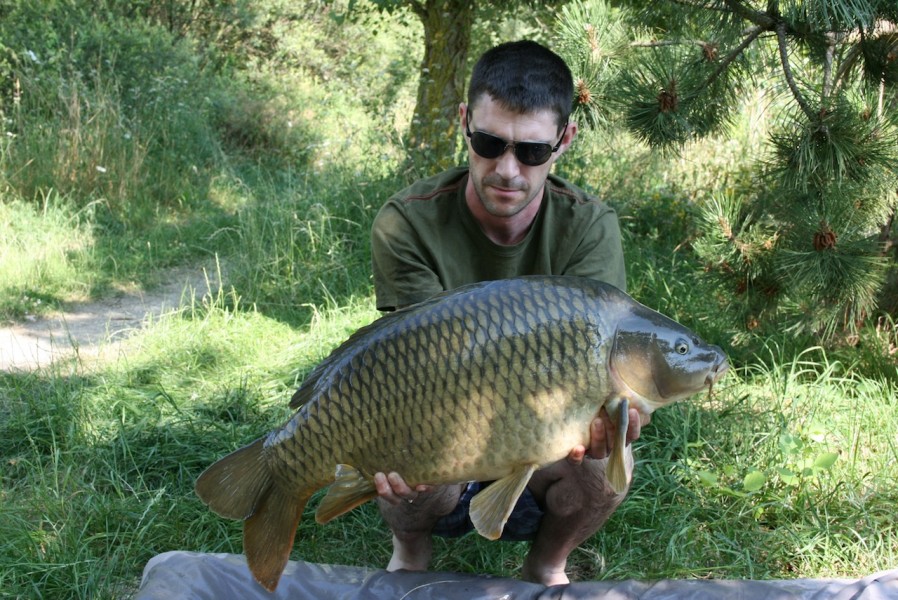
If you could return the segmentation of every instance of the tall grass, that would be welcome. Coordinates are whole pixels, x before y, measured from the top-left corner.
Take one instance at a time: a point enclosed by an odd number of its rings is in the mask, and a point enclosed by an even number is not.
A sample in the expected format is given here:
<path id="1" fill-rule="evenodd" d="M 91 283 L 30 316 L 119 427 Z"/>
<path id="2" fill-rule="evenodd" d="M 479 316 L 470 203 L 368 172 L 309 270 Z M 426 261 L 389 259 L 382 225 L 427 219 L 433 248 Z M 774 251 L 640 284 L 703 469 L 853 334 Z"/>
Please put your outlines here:
<path id="1" fill-rule="evenodd" d="M 40 289 L 43 307 L 57 308 L 66 301 L 83 299 L 135 281 L 146 283 L 148 271 L 207 254 L 211 241 L 209 221 L 217 231 L 228 218 L 222 207 L 209 203 L 210 163 L 221 163 L 219 144 L 202 97 L 197 97 L 194 89 L 211 87 L 215 80 L 199 71 L 189 48 L 162 30 L 137 21 L 130 23 L 94 15 L 90 8 L 71 1 L 40 6 L 36 3 L 14 3 L 0 27 L 0 33 L 12 54 L 15 68 L 4 70 L 0 94 L 0 119 L 4 132 L 0 158 L 0 192 L 3 204 L 3 227 L 14 231 L 0 243 L 0 252 L 15 259 L 20 268 L 6 270 L 3 289 L 12 291 L 0 304 L 0 320 L 42 309 L 26 300 Z M 34 221 L 33 214 L 46 221 L 46 228 L 21 226 Z M 68 226 L 53 227 L 60 219 L 70 222 Z M 48 241 L 44 229 L 57 235 Z"/>
<path id="2" fill-rule="evenodd" d="M 86 198 L 103 198 L 123 211 L 133 206 L 126 202 L 148 186 L 145 177 L 152 177 L 147 160 L 147 142 L 131 131 L 115 90 L 106 88 L 109 84 L 99 74 L 91 87 L 74 77 L 56 89 L 55 103 L 46 99 L 32 100 L 30 95 L 47 93 L 43 86 L 27 84 L 14 112 L 13 129 L 16 133 L 6 156 L 9 183 L 27 198 L 38 196 L 48 190 L 64 195 L 77 191 Z M 33 120 L 32 116 L 37 110 L 36 103 L 54 105 L 48 108 L 60 119 L 50 127 L 46 122 Z"/>
<path id="3" fill-rule="evenodd" d="M 0 237 L 3 241 L 0 251 L 0 315 L 10 315 L 20 319 L 32 314 L 40 313 L 44 304 L 60 296 L 75 298 L 88 296 L 89 283 L 80 278 L 78 274 L 90 270 L 91 251 L 94 239 L 82 211 L 75 210 L 53 193 L 49 193 L 39 205 L 27 204 L 18 200 L 0 201 Z"/>
<path id="4" fill-rule="evenodd" d="M 300 320 L 309 318 L 305 306 L 364 292 L 365 228 L 397 179 L 393 172 L 403 153 L 399 138 L 411 115 L 418 47 L 414 24 L 393 23 L 375 12 L 340 24 L 325 3 L 310 2 L 288 9 L 276 1 L 235 5 L 255 27 L 249 34 L 266 36 L 273 49 L 267 59 L 248 58 L 245 47 L 217 48 L 159 25 L 156 21 L 125 16 L 116 3 L 100 16 L 91 2 L 68 0 L 59 4 L 17 3 L 0 25 L 0 124 L 0 195 L 5 209 L 0 227 L 15 228 L 15 236 L 0 238 L 0 252 L 22 268 L 6 268 L 0 320 L 48 310 L 123 286 L 152 284 L 155 272 L 176 264 L 235 254 L 234 276 L 244 295 L 286 317 L 295 306 Z M 65 273 L 66 280 L 48 286 L 46 251 L 31 253 L 19 251 L 46 242 L 40 228 L 15 227 L 40 210 L 58 210 L 62 218 L 78 217 L 70 237 L 56 241 L 55 280 Z M 344 281 L 330 291 L 319 274 L 345 270 Z M 330 256 L 330 266 L 315 267 L 307 255 Z M 37 288 L 43 291 L 40 306 L 29 301 Z M 77 272 L 59 268 L 63 264 L 77 265 Z M 184 25 L 202 29 L 202 19 Z M 347 55 L 347 39 L 356 50 Z M 312 270 L 308 286 L 303 275 Z"/>
<path id="5" fill-rule="evenodd" d="M 314 1 L 275 61 L 229 81 L 203 73 L 189 47 L 154 29 L 117 32 L 95 23 L 78 51 L 118 46 L 119 53 L 80 63 L 99 68 L 54 71 L 50 95 L 40 95 L 39 80 L 21 78 L 20 104 L 0 103 L 8 132 L 0 156 L 0 318 L 20 317 L 133 282 L 146 286 L 173 264 L 222 255 L 229 277 L 228 286 L 145 325 L 117 361 L 88 367 L 76 358 L 33 373 L 0 373 L 0 590 L 12 597 L 122 598 L 135 591 L 145 561 L 162 551 L 241 552 L 240 524 L 214 516 L 193 494 L 193 480 L 209 463 L 288 419 L 287 399 L 309 370 L 352 331 L 373 319 L 367 234 L 378 206 L 404 183 L 398 166 L 418 47 L 409 27 L 378 20 L 380 31 L 353 22 L 340 26 Z M 701 396 L 658 412 L 637 443 L 638 468 L 630 496 L 602 530 L 573 554 L 570 567 L 575 579 L 688 577 L 779 578 L 831 576 L 855 577 L 896 565 L 898 542 L 892 511 L 898 496 L 896 327 L 885 319 L 863 331 L 857 345 L 825 351 L 790 336 L 747 340 L 735 337 L 692 254 L 695 203 L 727 173 L 728 185 L 745 185 L 747 174 L 729 170 L 741 151 L 728 146 L 694 147 L 686 161 L 667 161 L 621 139 L 584 140 L 581 153 L 567 155 L 560 171 L 607 196 L 622 216 L 630 291 L 638 300 L 679 320 L 728 350 L 735 368 L 707 399 Z M 293 557 L 310 561 L 382 567 L 390 556 L 390 537 L 372 503 L 321 527 L 311 518 L 320 494 L 310 503 Z M 528 545 L 493 542 L 469 535 L 459 540 L 437 540 L 433 568 L 516 576 Z M 21 35 L 48 36 L 52 18 Z M 751 131 L 742 129 L 732 136 L 751 146 Z M 139 79 L 149 64 L 156 75 Z"/>
<path id="6" fill-rule="evenodd" d="M 349 174 L 339 169 L 330 169 L 319 177 L 291 180 L 287 186 L 268 181 L 256 185 L 251 199 L 239 213 L 236 234 L 241 252 L 229 259 L 229 272 L 251 296 L 253 304 L 262 312 L 295 323 L 306 322 L 318 307 L 337 308 L 356 298 L 367 297 L 371 291 L 371 273 L 368 234 L 376 211 L 385 200 L 403 185 L 398 177 L 366 173 L 357 169 Z M 276 193 L 278 202 L 268 200 Z"/>
<path id="7" fill-rule="evenodd" d="M 154 554 L 172 549 L 241 552 L 240 524 L 215 517 L 192 493 L 194 478 L 216 458 L 255 439 L 289 417 L 286 401 L 307 372 L 336 344 L 376 315 L 369 297 L 315 313 L 309 325 L 297 329 L 243 305 L 233 293 L 220 293 L 164 316 L 131 341 L 124 359 L 90 372 L 76 362 L 33 374 L 0 374 L 0 472 L 3 501 L 0 505 L 0 583 L 15 597 L 120 597 L 135 589 L 143 565 Z M 898 407 L 898 390 L 892 382 L 868 378 L 813 348 L 796 357 L 771 344 L 767 354 L 731 373 L 709 397 L 698 397 L 658 412 L 636 445 L 638 466 L 631 494 L 604 529 L 573 554 L 570 568 L 575 579 L 695 577 L 730 578 L 854 577 L 893 566 L 898 554 L 898 531 L 891 514 L 898 495 L 898 427 L 891 416 Z M 322 528 L 311 518 L 320 495 L 313 500 L 300 527 L 294 558 L 318 562 L 383 567 L 389 555 L 389 535 L 371 503 Z M 524 543 L 494 543 L 470 536 L 456 540 L 438 540 L 434 568 L 515 576 L 527 547 Z"/>

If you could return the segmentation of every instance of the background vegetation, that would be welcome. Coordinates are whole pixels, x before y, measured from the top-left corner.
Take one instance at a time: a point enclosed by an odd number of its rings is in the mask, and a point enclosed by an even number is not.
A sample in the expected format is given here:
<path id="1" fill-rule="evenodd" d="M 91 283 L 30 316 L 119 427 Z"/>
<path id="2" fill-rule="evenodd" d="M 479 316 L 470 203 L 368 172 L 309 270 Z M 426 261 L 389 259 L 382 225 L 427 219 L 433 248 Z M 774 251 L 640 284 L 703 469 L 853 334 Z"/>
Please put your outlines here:
<path id="1" fill-rule="evenodd" d="M 0 373 L 0 590 L 12 597 L 120 598 L 134 592 L 147 559 L 171 549 L 240 552 L 240 524 L 216 518 L 192 494 L 194 478 L 212 461 L 288 418 L 287 399 L 303 376 L 351 331 L 375 318 L 369 272 L 368 229 L 379 205 L 410 178 L 405 137 L 414 110 L 423 44 L 421 23 L 401 8 L 382 14 L 374 5 L 274 0 L 179 3 L 0 0 L 0 319 L 33 317 L 128 286 L 153 286 L 172 265 L 222 262 L 228 274 L 228 287 L 164 317 L 130 340 L 124 359 L 96 366 L 73 359 L 32 373 Z M 607 198 L 622 215 L 631 292 L 637 299 L 681 321 L 727 349 L 735 368 L 714 393 L 659 412 L 638 443 L 639 466 L 631 495 L 606 527 L 571 557 L 574 579 L 693 577 L 736 578 L 857 577 L 898 564 L 898 533 L 893 515 L 898 496 L 898 334 L 888 312 L 871 313 L 853 340 L 823 346 L 811 334 L 735 329 L 697 255 L 702 211 L 723 190 L 752 186 L 753 163 L 765 136 L 765 99 L 748 95 L 725 134 L 689 143 L 680 155 L 654 152 L 622 131 L 585 133 L 557 170 Z M 310 561 L 382 567 L 389 556 L 389 535 L 370 504 L 323 527 L 304 519 L 294 557 Z M 439 542 L 434 568 L 515 576 L 527 546 L 468 538 Z M 497 40 L 530 37 L 551 41 L 557 33 L 551 11 L 526 10 L 472 26 L 472 55 Z"/>
<path id="2" fill-rule="evenodd" d="M 748 95 L 763 96 L 765 141 L 754 153 L 749 178 L 736 185 L 718 187 L 700 204 L 699 235 L 694 247 L 734 324 L 746 330 L 809 332 L 825 340 L 851 335 L 879 306 L 894 307 L 898 233 L 895 228 L 898 182 L 898 16 L 894 2 L 879 0 L 824 0 L 817 2 L 722 0 L 654 4 L 592 1 L 571 3 L 562 8 L 561 49 L 575 68 L 578 94 L 574 104 L 588 122 L 619 124 L 659 151 L 681 151 L 686 143 L 726 132 Z"/>

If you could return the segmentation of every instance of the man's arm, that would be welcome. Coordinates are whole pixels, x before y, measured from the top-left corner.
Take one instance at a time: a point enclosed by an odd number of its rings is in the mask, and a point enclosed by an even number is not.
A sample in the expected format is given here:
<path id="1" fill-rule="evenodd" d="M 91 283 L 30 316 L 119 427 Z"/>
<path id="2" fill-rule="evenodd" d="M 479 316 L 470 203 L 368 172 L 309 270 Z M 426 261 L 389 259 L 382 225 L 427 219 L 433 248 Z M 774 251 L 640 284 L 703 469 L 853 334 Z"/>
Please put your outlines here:
<path id="1" fill-rule="evenodd" d="M 393 310 L 422 301 L 443 290 L 439 277 L 430 264 L 424 250 L 425 246 L 399 209 L 391 203 L 387 203 L 381 208 L 372 226 L 371 241 L 372 267 L 378 310 Z"/>
<path id="2" fill-rule="evenodd" d="M 605 206 L 603 210 L 591 221 L 581 237 L 581 242 L 564 267 L 562 274 L 585 277 L 609 283 L 626 292 L 626 271 L 619 223 L 616 213 L 609 207 Z"/>

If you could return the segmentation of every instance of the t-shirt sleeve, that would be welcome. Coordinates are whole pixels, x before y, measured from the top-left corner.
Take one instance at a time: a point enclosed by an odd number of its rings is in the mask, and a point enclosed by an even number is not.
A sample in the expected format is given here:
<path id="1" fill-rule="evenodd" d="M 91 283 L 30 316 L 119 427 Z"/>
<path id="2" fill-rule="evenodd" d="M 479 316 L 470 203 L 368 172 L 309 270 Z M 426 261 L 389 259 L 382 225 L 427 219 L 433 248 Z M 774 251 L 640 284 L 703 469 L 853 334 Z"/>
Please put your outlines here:
<path id="1" fill-rule="evenodd" d="M 432 266 L 433 262 L 427 255 L 426 245 L 419 238 L 418 234 L 395 204 L 389 202 L 381 208 L 372 226 L 371 242 L 372 266 L 377 308 L 381 310 L 392 310 L 420 302 L 443 290 L 439 277 Z"/>
<path id="2" fill-rule="evenodd" d="M 611 284 L 626 292 L 626 274 L 620 227 L 616 213 L 609 207 L 605 207 L 590 223 L 578 246 L 561 274 L 592 278 Z"/>

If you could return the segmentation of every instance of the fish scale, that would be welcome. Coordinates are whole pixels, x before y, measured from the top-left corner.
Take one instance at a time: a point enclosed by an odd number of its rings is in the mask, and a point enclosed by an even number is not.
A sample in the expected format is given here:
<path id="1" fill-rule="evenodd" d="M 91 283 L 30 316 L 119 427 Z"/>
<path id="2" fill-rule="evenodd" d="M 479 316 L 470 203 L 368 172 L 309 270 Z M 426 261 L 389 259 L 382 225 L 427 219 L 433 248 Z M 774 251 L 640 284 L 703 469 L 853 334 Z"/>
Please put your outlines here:
<path id="1" fill-rule="evenodd" d="M 198 478 L 196 492 L 217 514 L 244 520 L 244 548 L 252 573 L 265 588 L 274 589 L 288 557 L 302 509 L 315 490 L 331 485 L 315 516 L 323 523 L 376 496 L 374 473 L 397 471 L 410 485 L 497 480 L 472 500 L 470 517 L 481 535 L 498 538 L 514 502 L 535 469 L 564 458 L 576 446 L 589 444 L 589 424 L 603 405 L 618 422 L 618 438 L 609 462 L 608 481 L 615 490 L 625 490 L 629 480 L 623 461 L 628 405 L 644 413 L 710 386 L 727 368 L 721 349 L 702 343 L 691 331 L 638 303 L 613 286 L 581 278 L 534 276 L 477 284 L 441 294 L 428 301 L 385 316 L 353 334 L 310 373 L 290 402 L 297 412 L 283 427 L 215 463 Z"/>
<path id="2" fill-rule="evenodd" d="M 385 334 L 360 354 L 354 355 L 343 370 L 333 373 L 332 377 L 346 377 L 347 386 L 338 386 L 339 394 L 324 397 L 319 404 L 344 408 L 351 400 L 380 398 L 389 393 L 395 399 L 390 407 L 362 402 L 357 410 L 367 416 L 353 447 L 362 448 L 368 438 L 389 439 L 385 432 L 390 431 L 394 440 L 429 439 L 415 424 L 423 421 L 408 414 L 427 397 L 436 398 L 435 410 L 444 415 L 455 414 L 455 406 L 461 406 L 463 414 L 478 407 L 463 405 L 467 399 L 490 397 L 496 405 L 491 412 L 503 420 L 529 424 L 534 418 L 520 419 L 491 392 L 497 381 L 509 390 L 507 396 L 535 395 L 552 387 L 554 373 L 564 366 L 552 356 L 559 356 L 561 345 L 532 324 L 551 320 L 550 310 L 538 308 L 530 320 L 516 323 L 509 302 L 515 300 L 495 293 L 486 298 L 485 309 L 462 313 L 455 307 L 446 306 L 425 313 L 405 329 L 397 328 Z M 288 471 L 288 484 L 318 485 L 332 477 L 334 455 L 340 453 L 340 448 L 327 448 L 310 464 L 305 450 L 316 433 L 310 427 L 308 436 L 294 434 L 279 443 L 279 461 L 305 461 L 302 482 L 289 481 L 296 471 Z M 428 465 L 386 464 L 388 460 L 411 453 L 398 453 L 369 442 L 363 453 L 343 450 L 344 456 L 338 458 L 368 474 L 389 468 L 404 473 L 411 481 L 440 475 L 444 470 Z M 405 377 L 396 372 L 397 364 L 388 360 L 396 338 L 405 339 L 404 331 L 415 330 L 410 346 L 422 350 L 417 354 L 403 356 L 402 362 L 408 366 Z M 465 343 L 450 344 L 449 323 L 458 320 L 463 313 L 469 317 L 467 329 L 476 335 Z M 439 367 L 443 363 L 460 365 L 467 353 L 473 366 L 470 379 L 459 375 L 451 381 Z M 334 429 L 340 429 L 344 418 L 352 419 L 353 412 L 341 412 L 330 416 Z M 503 372 L 499 364 L 536 367 L 517 373 Z M 396 380 L 390 387 L 376 385 L 387 372 Z M 523 304 L 547 306 L 527 293 Z M 513 351 L 508 342 L 509 336 L 526 336 L 518 339 Z M 484 468 L 463 458 L 464 467 Z M 359 375 L 360 371 L 367 374 L 373 373 L 372 382 Z M 523 450 L 511 441 L 513 451 Z M 422 369 L 422 357 L 429 368 Z M 558 302 L 551 305 L 558 312 Z"/>

